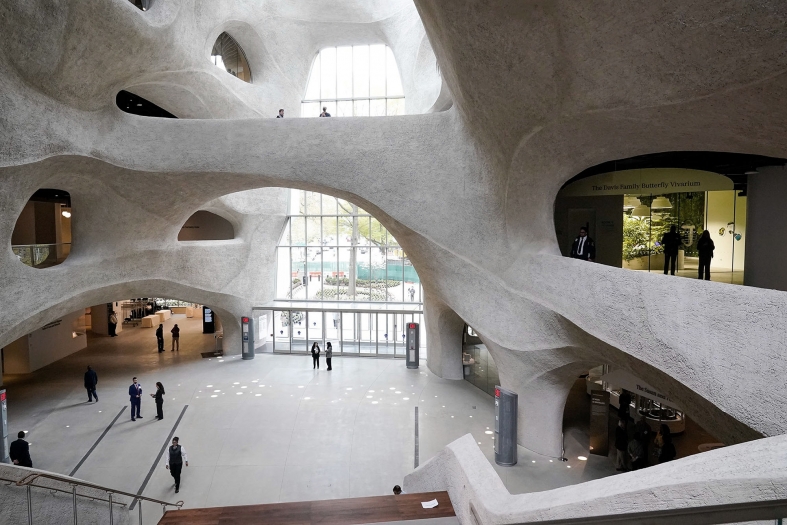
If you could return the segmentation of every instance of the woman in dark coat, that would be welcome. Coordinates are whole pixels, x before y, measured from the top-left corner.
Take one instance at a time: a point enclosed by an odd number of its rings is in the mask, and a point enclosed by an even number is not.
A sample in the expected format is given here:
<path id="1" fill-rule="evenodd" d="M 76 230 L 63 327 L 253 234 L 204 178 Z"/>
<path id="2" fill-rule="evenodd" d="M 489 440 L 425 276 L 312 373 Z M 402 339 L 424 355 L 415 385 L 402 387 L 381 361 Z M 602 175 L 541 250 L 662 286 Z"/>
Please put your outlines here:
<path id="1" fill-rule="evenodd" d="M 698 278 L 703 280 L 703 273 L 705 280 L 710 280 L 710 267 L 711 261 L 715 247 L 708 230 L 704 230 L 697 243 L 697 247 L 699 254 Z"/>
<path id="2" fill-rule="evenodd" d="M 156 390 L 155 394 L 150 394 L 155 400 L 157 410 L 157 414 L 156 419 L 163 420 L 163 396 L 165 395 L 165 391 L 163 386 L 161 382 L 156 382 Z"/>
<path id="3" fill-rule="evenodd" d="M 318 342 L 314 342 L 312 347 L 311 348 L 311 352 L 313 359 L 313 369 L 319 369 L 319 364 L 320 348 L 317 343 Z"/>

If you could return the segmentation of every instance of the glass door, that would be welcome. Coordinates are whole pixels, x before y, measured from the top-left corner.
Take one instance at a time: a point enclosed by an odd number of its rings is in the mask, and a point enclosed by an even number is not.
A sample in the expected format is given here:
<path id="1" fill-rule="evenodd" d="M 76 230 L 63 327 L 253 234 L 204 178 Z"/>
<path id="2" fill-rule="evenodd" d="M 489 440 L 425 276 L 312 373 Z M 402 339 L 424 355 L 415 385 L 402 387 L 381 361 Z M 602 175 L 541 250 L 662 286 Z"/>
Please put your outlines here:
<path id="1" fill-rule="evenodd" d="M 343 312 L 341 315 L 340 329 L 341 333 L 341 348 L 342 354 L 353 355 L 358 355 L 360 351 L 358 336 L 357 318 L 355 313 L 347 312 Z"/>
<path id="2" fill-rule="evenodd" d="M 289 353 L 291 350 L 291 316 L 289 311 L 273 311 L 274 323 L 274 352 L 280 352 Z"/>
<path id="3" fill-rule="evenodd" d="M 291 313 L 292 318 L 291 329 L 291 352 L 307 352 L 307 327 L 306 312 L 294 312 Z"/>

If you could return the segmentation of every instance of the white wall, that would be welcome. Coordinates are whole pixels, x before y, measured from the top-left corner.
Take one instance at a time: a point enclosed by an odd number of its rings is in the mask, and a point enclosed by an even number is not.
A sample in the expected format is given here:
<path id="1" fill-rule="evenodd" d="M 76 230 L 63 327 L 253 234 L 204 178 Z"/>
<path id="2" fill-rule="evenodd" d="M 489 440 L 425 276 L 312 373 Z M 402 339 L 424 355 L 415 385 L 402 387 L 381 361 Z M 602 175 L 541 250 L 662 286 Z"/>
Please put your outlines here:
<path id="1" fill-rule="evenodd" d="M 108 336 L 108 319 L 109 315 L 107 309 L 106 303 L 91 306 L 91 331 L 96 334 Z M 122 309 L 119 301 L 111 303 L 112 307 L 118 318 L 118 323 L 116 329 L 116 333 L 119 334 L 122 330 L 122 321 L 123 323 Z"/>
<path id="2" fill-rule="evenodd" d="M 787 194 L 787 170 L 783 167 L 759 168 L 760 173 L 749 177 L 748 182 L 748 201 L 747 218 L 748 224 L 745 263 L 744 285 L 787 291 L 787 271 L 783 262 L 787 259 L 787 243 L 780 242 L 779 230 L 787 221 L 787 209 L 784 205 L 784 199 Z"/>
<path id="3" fill-rule="evenodd" d="M 728 223 L 735 222 L 736 215 L 735 210 L 735 191 L 712 191 L 706 193 L 706 226 L 715 245 L 714 257 L 711 264 L 711 269 L 719 271 L 731 271 L 733 267 L 733 243 L 735 243 L 735 251 L 742 251 L 741 241 L 735 241 L 727 228 Z M 742 224 L 736 225 L 745 231 L 745 214 L 744 212 Z M 735 265 L 735 270 L 743 270 L 742 266 Z M 725 229 L 724 235 L 718 234 L 721 228 Z"/>
<path id="4" fill-rule="evenodd" d="M 74 338 L 74 327 L 78 324 L 80 316 L 84 315 L 84 309 L 65 316 L 19 339 L 4 348 L 4 372 L 10 374 L 23 374 L 32 372 L 87 347 L 87 339 L 85 334 L 79 334 Z"/>

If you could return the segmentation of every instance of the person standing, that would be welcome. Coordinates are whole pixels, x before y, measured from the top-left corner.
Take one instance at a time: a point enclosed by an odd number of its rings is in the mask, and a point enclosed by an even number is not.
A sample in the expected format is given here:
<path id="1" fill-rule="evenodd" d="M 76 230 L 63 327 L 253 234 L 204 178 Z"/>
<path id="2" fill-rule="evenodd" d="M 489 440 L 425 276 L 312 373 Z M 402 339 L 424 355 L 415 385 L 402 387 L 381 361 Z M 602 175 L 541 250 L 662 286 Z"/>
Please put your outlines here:
<path id="1" fill-rule="evenodd" d="M 155 394 L 150 394 L 151 397 L 155 399 L 157 414 L 156 419 L 163 420 L 163 404 L 165 392 L 162 382 L 156 382 L 156 390 Z"/>
<path id="2" fill-rule="evenodd" d="M 330 371 L 332 370 L 332 366 L 331 362 L 332 358 L 332 344 L 328 341 L 326 345 L 325 356 L 327 366 L 327 370 Z"/>
<path id="3" fill-rule="evenodd" d="M 662 245 L 664 250 L 665 260 L 663 272 L 666 276 L 669 267 L 670 274 L 674 276 L 675 274 L 679 249 L 683 244 L 680 236 L 677 232 L 677 227 L 671 224 L 669 232 L 664 234 L 661 240 Z"/>
<path id="4" fill-rule="evenodd" d="M 323 110 L 319 117 L 331 117 L 331 114 L 327 112 L 327 107 L 323 107 L 322 110 Z"/>
<path id="5" fill-rule="evenodd" d="M 630 393 L 626 390 L 622 389 L 619 397 L 619 401 L 618 414 L 619 418 L 627 422 L 630 418 L 630 406 L 632 398 Z"/>
<path id="6" fill-rule="evenodd" d="M 131 420 L 134 421 L 138 418 L 143 418 L 140 414 L 141 402 L 141 397 L 142 391 L 141 384 L 139 384 L 136 377 L 133 377 L 133 384 L 129 388 L 129 393 L 131 405 Z"/>
<path id="7" fill-rule="evenodd" d="M 628 435 L 626 427 L 626 423 L 623 419 L 619 419 L 615 432 L 615 440 L 616 458 L 615 465 L 617 471 L 626 471 L 628 442 Z"/>
<path id="8" fill-rule="evenodd" d="M 713 257 L 713 253 L 715 249 L 715 245 L 711 238 L 709 230 L 704 230 L 697 243 L 697 247 L 699 254 L 698 279 L 701 279 L 710 280 L 710 269 L 711 261 Z"/>
<path id="9" fill-rule="evenodd" d="M 109 336 L 114 337 L 116 336 L 116 329 L 118 322 L 118 318 L 114 310 L 110 315 L 108 319 L 108 328 Z"/>
<path id="10" fill-rule="evenodd" d="M 313 369 L 319 369 L 319 364 L 320 348 L 317 343 L 316 340 L 311 348 L 311 352 L 313 359 Z"/>
<path id="11" fill-rule="evenodd" d="M 587 228 L 583 226 L 580 228 L 579 235 L 574 241 L 572 245 L 570 257 L 577 259 L 594 262 L 596 253 L 594 241 L 588 236 Z"/>
<path id="12" fill-rule="evenodd" d="M 23 439 L 25 436 L 25 431 L 18 431 L 18 439 L 12 442 L 9 449 L 9 455 L 14 465 L 25 466 L 23 467 L 33 468 L 32 460 L 29 451 L 29 443 Z"/>
<path id="13" fill-rule="evenodd" d="M 163 328 L 163 324 L 160 324 L 155 333 L 157 340 L 158 352 L 161 353 L 164 351 L 164 343 Z"/>
<path id="14" fill-rule="evenodd" d="M 88 402 L 91 402 L 94 397 L 97 403 L 98 399 L 96 392 L 97 380 L 97 375 L 95 371 L 88 364 L 86 373 L 84 375 L 84 385 L 87 391 L 88 397 Z"/>
<path id="15" fill-rule="evenodd" d="M 410 286 L 408 290 L 409 295 L 410 297 L 410 301 L 413 302 L 414 302 L 415 290 L 413 286 Z"/>
<path id="16" fill-rule="evenodd" d="M 284 115 L 284 109 L 280 109 L 276 118 L 285 118 Z"/>
<path id="17" fill-rule="evenodd" d="M 172 350 L 170 351 L 175 351 L 175 350 L 179 351 L 179 334 L 180 330 L 177 324 L 176 323 L 172 329 L 171 328 L 172 340 Z"/>
<path id="18" fill-rule="evenodd" d="M 635 432 L 633 439 L 629 440 L 628 448 L 629 460 L 633 470 L 638 470 L 647 466 L 646 462 L 647 460 L 641 440 L 642 438 L 639 433 Z M 643 465 L 643 459 L 645 462 Z"/>
<path id="19" fill-rule="evenodd" d="M 181 477 L 181 472 L 184 462 L 186 467 L 188 467 L 188 460 L 185 448 L 179 445 L 179 437 L 173 437 L 172 444 L 165 452 L 164 456 L 166 463 L 166 467 L 170 472 L 175 482 L 175 493 L 179 492 Z"/>
<path id="20" fill-rule="evenodd" d="M 668 426 L 665 424 L 661 424 L 659 435 L 660 436 L 661 446 L 658 456 L 658 460 L 659 464 L 674 460 L 676 457 L 676 450 L 672 440 L 672 436 Z"/>

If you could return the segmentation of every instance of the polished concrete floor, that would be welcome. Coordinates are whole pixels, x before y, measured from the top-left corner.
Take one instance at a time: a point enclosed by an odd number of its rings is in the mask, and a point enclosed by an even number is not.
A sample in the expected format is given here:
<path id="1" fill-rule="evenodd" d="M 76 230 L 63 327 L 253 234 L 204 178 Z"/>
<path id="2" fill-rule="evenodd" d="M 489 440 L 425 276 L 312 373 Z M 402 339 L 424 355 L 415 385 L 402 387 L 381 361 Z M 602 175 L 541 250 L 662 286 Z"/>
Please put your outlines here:
<path id="1" fill-rule="evenodd" d="M 214 336 L 201 334 L 201 320 L 177 315 L 165 323 L 165 335 L 176 321 L 181 327 L 181 352 L 168 351 L 158 355 L 153 328 L 125 328 L 117 338 L 90 336 L 88 348 L 27 376 L 4 376 L 9 400 L 9 424 L 12 433 L 27 429 L 35 467 L 69 475 L 121 410 L 121 415 L 74 475 L 79 478 L 136 494 L 152 468 L 153 473 L 142 494 L 170 501 L 184 500 L 186 508 L 385 495 L 414 468 L 414 410 L 419 407 L 420 463 L 424 462 L 456 438 L 470 432 L 493 465 L 493 437 L 487 433 L 493 425 L 493 399 L 466 381 L 440 380 L 426 369 L 408 370 L 403 360 L 349 357 L 334 358 L 333 371 L 313 370 L 310 356 L 258 354 L 255 360 L 202 358 L 200 353 L 213 350 Z M 581 462 L 577 456 L 588 456 L 587 411 L 568 420 L 565 439 L 568 462 L 552 461 L 520 447 L 517 466 L 495 468 L 512 494 L 543 490 L 615 474 L 609 458 L 592 456 Z M 180 414 L 184 414 L 175 432 L 188 452 L 190 466 L 184 469 L 181 491 L 177 495 L 159 454 Z M 137 376 L 144 390 L 141 420 L 130 421 L 127 394 L 132 376 Z M 88 363 L 99 373 L 98 403 L 87 403 L 82 376 Z M 157 380 L 166 388 L 163 421 L 157 421 L 151 393 Z M 143 510 L 151 519 L 160 515 L 161 509 L 148 504 Z"/>

